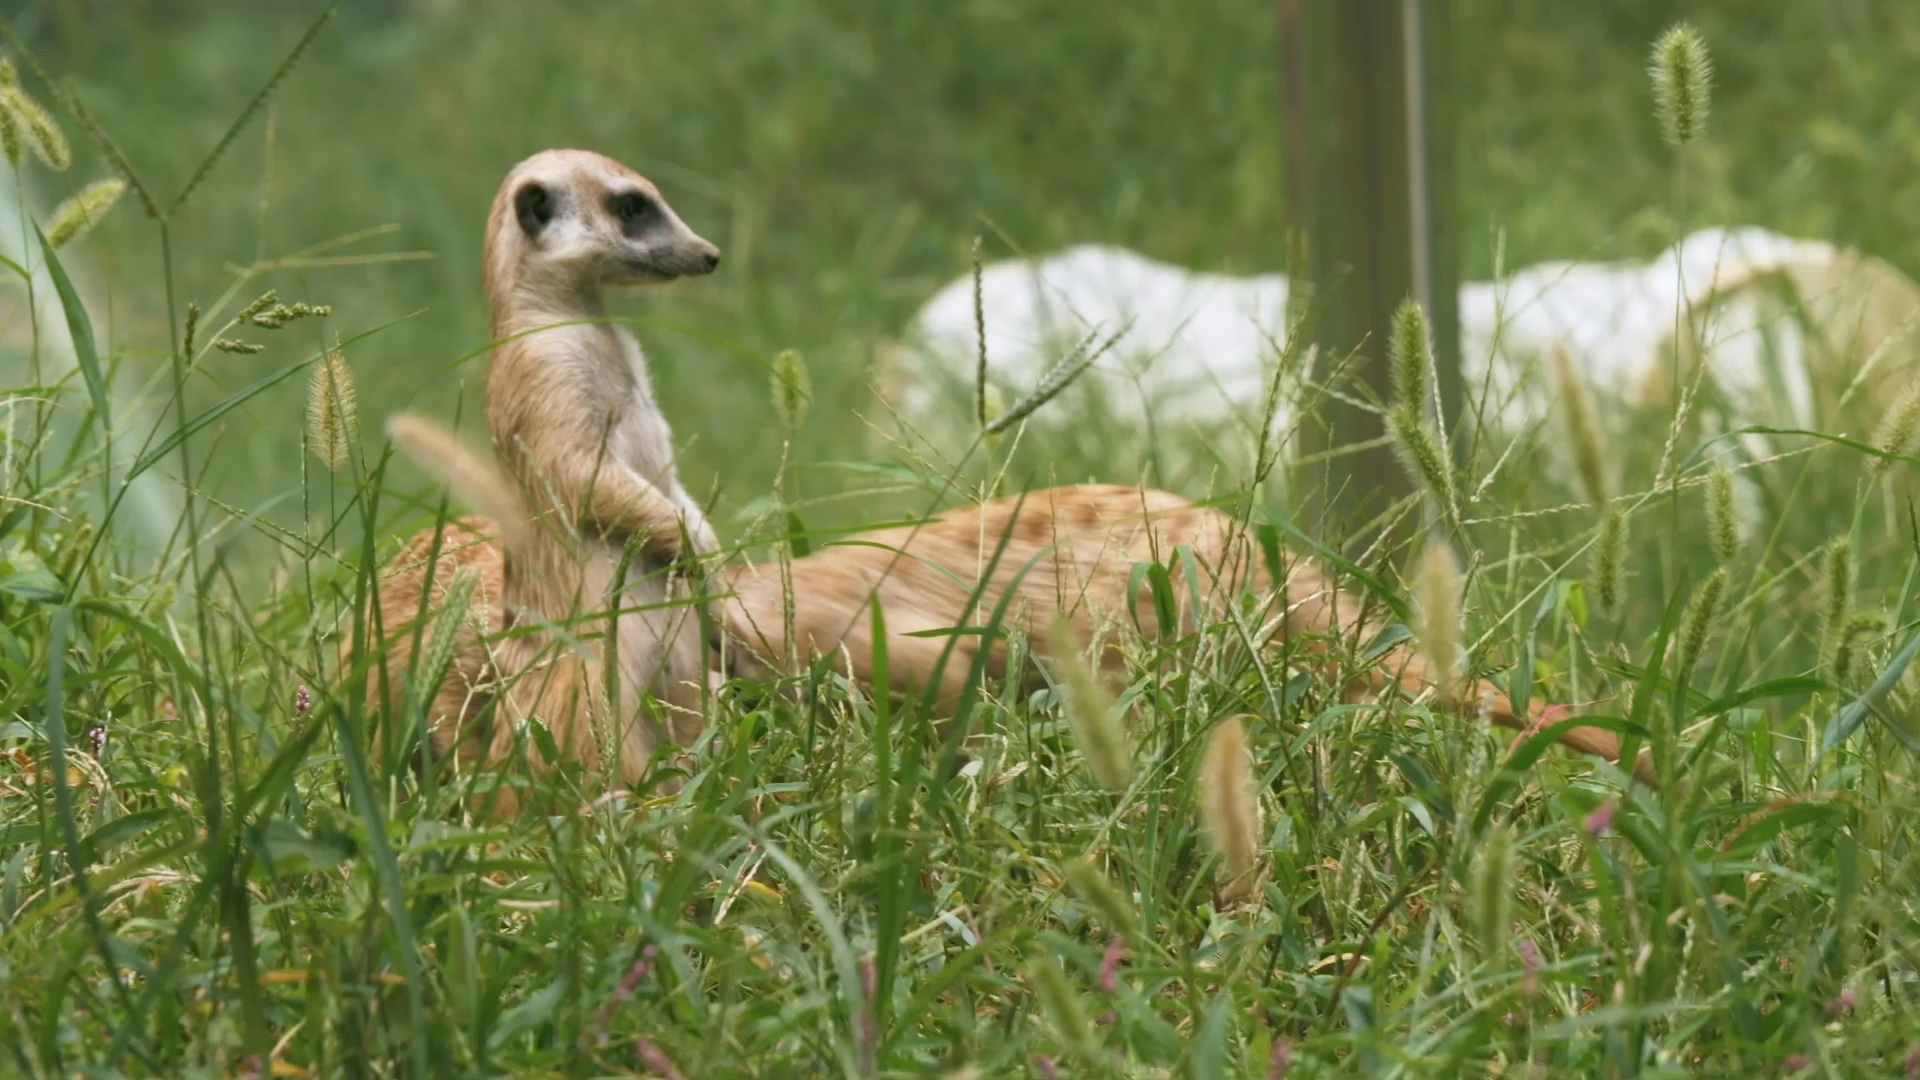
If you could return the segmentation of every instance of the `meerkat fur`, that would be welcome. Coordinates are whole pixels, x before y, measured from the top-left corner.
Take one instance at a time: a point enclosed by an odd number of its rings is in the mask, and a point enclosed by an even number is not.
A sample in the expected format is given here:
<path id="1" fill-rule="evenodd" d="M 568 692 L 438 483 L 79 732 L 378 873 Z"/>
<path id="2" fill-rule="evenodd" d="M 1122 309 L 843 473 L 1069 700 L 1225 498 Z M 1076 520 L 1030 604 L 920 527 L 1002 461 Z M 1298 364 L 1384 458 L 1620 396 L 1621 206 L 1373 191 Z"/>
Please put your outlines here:
<path id="1" fill-rule="evenodd" d="M 952 706 L 977 662 L 992 680 L 1007 677 L 1007 635 L 997 635 L 981 659 L 981 635 L 918 635 L 970 623 L 981 624 L 1006 599 L 1006 629 L 1022 636 L 1042 663 L 1054 662 L 1054 638 L 1046 631 L 1056 611 L 1067 615 L 1073 642 L 1098 644 L 1101 675 L 1118 685 L 1129 675 L 1122 643 L 1131 635 L 1191 634 L 1202 626 L 1242 618 L 1247 640 L 1269 655 L 1289 651 L 1293 662 L 1337 680 L 1347 701 L 1437 690 L 1423 657 L 1401 646 L 1357 669 L 1342 670 L 1334 659 L 1340 642 L 1356 646 L 1370 627 L 1358 597 L 1338 591 L 1306 560 L 1290 560 L 1277 580 L 1253 536 L 1237 518 L 1166 492 L 1116 485 L 1082 484 L 1046 489 L 945 513 L 919 524 L 869 531 L 792 561 L 790 594 L 773 566 L 737 562 L 718 571 L 712 581 L 728 668 L 764 680 L 828 655 L 848 664 L 851 678 L 872 686 L 876 675 L 868 606 L 877 596 L 885 621 L 890 691 L 912 693 L 933 686 L 936 707 Z M 1201 593 L 1176 588 L 1175 626 L 1160 628 L 1157 608 L 1133 575 L 1137 563 L 1172 564 L 1183 547 L 1200 573 Z M 1497 688 L 1482 681 L 1457 699 L 1463 710 L 1504 728 L 1527 732 L 1545 725 L 1544 702 L 1519 709 Z M 1620 741 L 1602 728 L 1575 727 L 1558 740 L 1569 749 L 1619 760 Z M 1635 771 L 1648 780 L 1648 761 L 1643 753 Z M 789 601 L 793 639 L 785 637 Z"/>
<path id="2" fill-rule="evenodd" d="M 876 596 L 885 621 L 890 690 L 933 690 L 936 703 L 952 704 L 978 661 L 989 678 L 1006 677 L 1007 635 L 992 636 L 988 655 L 980 659 L 981 634 L 910 636 L 917 632 L 983 623 L 1005 600 L 1006 628 L 1020 634 L 1042 663 L 1055 659 L 1049 626 L 1057 611 L 1067 615 L 1077 643 L 1101 643 L 1098 666 L 1107 678 L 1123 682 L 1128 670 L 1121 645 L 1128 635 L 1180 637 L 1241 618 L 1246 639 L 1267 655 L 1290 652 L 1293 659 L 1338 680 L 1348 701 L 1437 689 L 1427 663 L 1416 651 L 1400 646 L 1359 669 L 1342 671 L 1334 661 L 1337 638 L 1359 646 L 1369 623 L 1358 597 L 1342 593 L 1305 560 L 1291 560 L 1276 578 L 1253 532 L 1230 514 L 1163 492 L 1116 485 L 1080 484 L 1003 497 L 921 523 L 858 534 L 790 562 L 793 641 L 786 638 L 786 592 L 777 573 L 763 566 L 734 565 L 721 572 L 728 593 L 717 600 L 738 670 L 763 676 L 828 655 L 849 664 L 852 678 L 872 684 L 874 648 L 868 606 Z M 1491 683 L 1480 682 L 1459 703 L 1496 725 L 1524 732 L 1543 726 L 1547 710 L 1536 700 L 1520 710 Z M 1175 627 L 1161 627 L 1150 592 L 1133 569 L 1142 562 L 1176 567 Z M 1600 728 L 1576 727 L 1559 736 L 1563 746 L 1618 761 L 1618 737 Z M 1201 588 L 1195 597 L 1175 553 L 1190 551 Z M 1648 778 L 1644 756 L 1635 771 Z"/>
<path id="3" fill-rule="evenodd" d="M 701 721 L 697 710 L 706 685 L 706 652 L 680 559 L 718 549 L 713 529 L 677 475 L 670 427 L 655 399 L 646 358 L 632 332 L 608 319 L 609 287 L 658 284 L 714 271 L 720 251 L 687 227 L 650 182 L 624 165 L 589 150 L 547 150 L 516 164 L 501 185 L 488 215 L 484 262 L 494 344 L 487 383 L 488 427 L 499 462 L 492 465 L 418 417 L 399 418 L 393 432 L 401 448 L 502 520 L 465 519 L 444 532 L 462 541 L 454 566 L 483 576 L 476 591 L 503 597 L 497 630 L 519 629 L 488 651 L 464 637 L 454 671 L 492 671 L 492 691 L 511 685 L 490 733 L 469 730 L 488 696 L 442 686 L 427 717 L 437 750 L 492 762 L 514 751 L 518 724 L 533 718 L 547 725 L 563 755 L 630 784 L 644 775 L 655 741 L 642 694 L 662 704 L 673 740 L 688 742 Z M 445 594 L 439 570 L 429 588 L 420 553 L 448 547 L 429 531 L 413 538 L 382 580 L 380 625 L 388 677 L 369 679 L 370 707 L 384 716 L 411 658 L 411 639 L 402 636 L 427 597 Z"/>

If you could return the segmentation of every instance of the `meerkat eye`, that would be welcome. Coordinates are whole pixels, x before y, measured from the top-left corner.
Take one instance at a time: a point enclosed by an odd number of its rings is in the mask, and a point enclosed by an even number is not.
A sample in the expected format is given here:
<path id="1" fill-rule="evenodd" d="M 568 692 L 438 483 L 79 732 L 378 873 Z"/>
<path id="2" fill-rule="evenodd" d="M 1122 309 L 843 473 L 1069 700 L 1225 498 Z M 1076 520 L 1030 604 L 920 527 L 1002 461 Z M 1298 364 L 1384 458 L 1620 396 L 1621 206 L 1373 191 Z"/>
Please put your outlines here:
<path id="1" fill-rule="evenodd" d="M 611 212 L 627 227 L 644 221 L 652 214 L 654 207 L 652 200 L 637 192 L 624 192 L 610 196 L 608 201 Z"/>
<path id="2" fill-rule="evenodd" d="M 554 200 L 546 188 L 538 183 L 528 183 L 515 192 L 514 207 L 518 223 L 529 236 L 536 236 L 551 220 L 555 211 Z"/>

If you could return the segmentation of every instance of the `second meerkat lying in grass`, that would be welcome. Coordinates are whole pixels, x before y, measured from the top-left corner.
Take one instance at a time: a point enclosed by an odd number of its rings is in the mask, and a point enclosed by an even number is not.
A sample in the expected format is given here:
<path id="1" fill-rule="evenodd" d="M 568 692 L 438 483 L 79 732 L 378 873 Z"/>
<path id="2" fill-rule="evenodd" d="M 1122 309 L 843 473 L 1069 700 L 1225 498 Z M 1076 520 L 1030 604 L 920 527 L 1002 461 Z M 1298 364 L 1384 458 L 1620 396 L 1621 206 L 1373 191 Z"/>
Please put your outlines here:
<path id="1" fill-rule="evenodd" d="M 446 656 L 448 677 L 426 704 L 428 729 L 438 752 L 497 761 L 514 750 L 514 720 L 536 715 L 548 725 L 563 756 L 594 767 L 607 762 L 623 783 L 643 775 L 655 744 L 642 694 L 665 704 L 671 736 L 682 742 L 698 729 L 697 707 L 707 679 L 707 657 L 679 558 L 717 547 L 712 529 L 677 477 L 669 426 L 653 398 L 646 359 L 632 333 L 607 319 L 607 287 L 663 283 L 716 269 L 719 250 L 687 227 L 646 179 L 620 163 L 586 150 L 547 150 L 515 165 L 497 192 L 486 226 L 485 275 L 495 343 L 487 386 L 489 430 L 505 469 L 498 469 L 425 422 L 395 427 L 404 448 L 440 473 L 455 473 L 493 520 L 469 519 L 415 536 L 383 576 L 371 633 L 384 647 L 383 666 L 369 677 L 369 707 L 375 716 L 392 716 L 414 663 L 417 620 L 423 608 L 446 606 L 465 574 L 474 583 L 459 627 L 424 632 L 457 634 L 449 646 L 429 650 Z M 512 675 L 505 711 L 487 732 L 465 730 L 504 685 Z"/>
<path id="2" fill-rule="evenodd" d="M 775 568 L 737 563 L 720 569 L 711 583 L 733 668 L 763 679 L 830 654 L 857 680 L 872 685 L 874 648 L 868 606 L 877 595 L 885 619 L 890 689 L 904 692 L 933 685 L 936 703 L 951 704 L 971 676 L 983 637 L 976 634 L 915 636 L 917 632 L 980 624 L 1005 601 L 1005 629 L 1027 636 L 1042 661 L 1055 660 L 1049 626 L 1059 613 L 1067 616 L 1076 642 L 1113 641 L 1130 633 L 1182 635 L 1238 618 L 1246 641 L 1270 656 L 1282 653 L 1289 638 L 1302 644 L 1292 657 L 1339 679 L 1348 698 L 1433 689 L 1465 711 L 1518 731 L 1542 725 L 1545 711 L 1533 703 L 1520 710 L 1491 683 L 1438 688 L 1426 659 L 1402 645 L 1357 670 L 1339 671 L 1331 638 L 1353 639 L 1368 628 L 1356 598 L 1340 593 L 1309 564 L 1296 560 L 1275 573 L 1270 558 L 1251 532 L 1229 515 L 1164 492 L 1114 485 L 1085 484 L 1057 487 L 949 512 L 924 523 L 857 534 L 791 562 L 793 639 L 787 639 L 787 595 Z M 1156 607 L 1133 570 L 1140 563 L 1174 563 L 1181 547 L 1191 552 L 1200 588 L 1175 587 L 1175 627 L 1159 627 Z M 1618 760 L 1621 746 L 1611 731 L 1576 726 L 1558 740 L 1573 749 Z M 999 635 L 980 667 L 990 679 L 1006 676 L 1006 636 Z M 1107 647 L 1099 656 L 1104 675 L 1115 681 L 1127 677 L 1124 653 Z M 417 442 L 418 419 L 401 417 L 393 430 L 404 446 Z M 986 587 L 972 594 L 990 563 Z M 443 475 L 458 480 L 458 469 L 442 467 Z"/>
<path id="3" fill-rule="evenodd" d="M 1292 639 L 1301 645 L 1293 657 L 1339 679 L 1348 698 L 1434 689 L 1442 700 L 1516 731 L 1542 726 L 1545 709 L 1533 703 L 1521 710 L 1489 682 L 1442 688 L 1426 657 L 1401 645 L 1359 670 L 1339 671 L 1333 638 L 1352 642 L 1369 628 L 1357 598 L 1339 591 L 1311 564 L 1266 550 L 1249 528 L 1228 514 L 1166 492 L 1118 485 L 1082 484 L 1050 488 L 945 513 L 928 522 L 853 535 L 791 562 L 793 641 L 786 638 L 786 595 L 778 573 L 766 567 L 732 566 L 721 574 L 720 618 L 746 672 L 764 675 L 832 653 L 856 679 L 872 684 L 875 652 L 868 607 L 876 595 L 885 621 L 889 680 L 897 691 L 936 685 L 934 700 L 951 704 L 972 674 L 983 639 L 993 642 L 981 668 L 992 679 L 1006 676 L 1006 637 L 975 634 L 912 636 L 915 632 L 985 624 L 1004 602 L 1004 629 L 1024 635 L 1042 661 L 1057 660 L 1050 624 L 1064 613 L 1075 643 L 1113 643 L 1131 634 L 1180 637 L 1239 619 L 1244 642 L 1274 656 Z M 1174 569 L 1174 626 L 1160 626 L 1155 601 L 1134 567 L 1158 563 Z M 1558 739 L 1569 748 L 1619 760 L 1618 737 L 1598 727 L 1575 727 Z M 1100 667 L 1109 680 L 1126 678 L 1126 658 L 1117 648 L 1100 648 Z M 1193 588 L 1176 551 L 1190 550 L 1199 587 Z"/>

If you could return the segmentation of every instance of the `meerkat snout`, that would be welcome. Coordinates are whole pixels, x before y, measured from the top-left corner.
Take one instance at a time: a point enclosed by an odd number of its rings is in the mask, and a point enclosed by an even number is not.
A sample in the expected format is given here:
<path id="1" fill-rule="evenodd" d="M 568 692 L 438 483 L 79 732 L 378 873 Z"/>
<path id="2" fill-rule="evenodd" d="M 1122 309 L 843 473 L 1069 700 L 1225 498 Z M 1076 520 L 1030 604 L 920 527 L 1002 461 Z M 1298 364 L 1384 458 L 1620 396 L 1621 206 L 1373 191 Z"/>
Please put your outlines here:
<path id="1" fill-rule="evenodd" d="M 681 272 L 689 277 L 710 274 L 718 268 L 722 256 L 716 245 L 690 233 L 692 244 L 691 252 L 686 257 L 686 269 Z"/>
<path id="2" fill-rule="evenodd" d="M 614 234 L 629 281 L 637 283 L 664 282 L 680 277 L 710 274 L 719 264 L 719 249 L 686 225 L 652 186 L 636 176 L 611 184 L 598 209 L 603 211 Z"/>
<path id="3" fill-rule="evenodd" d="M 657 194 L 632 190 L 616 192 L 608 197 L 606 207 L 617 223 L 620 237 L 626 245 L 622 260 L 627 273 L 626 280 L 635 283 L 667 282 L 680 277 L 710 274 L 719 266 L 720 254 L 718 247 L 692 231 Z"/>

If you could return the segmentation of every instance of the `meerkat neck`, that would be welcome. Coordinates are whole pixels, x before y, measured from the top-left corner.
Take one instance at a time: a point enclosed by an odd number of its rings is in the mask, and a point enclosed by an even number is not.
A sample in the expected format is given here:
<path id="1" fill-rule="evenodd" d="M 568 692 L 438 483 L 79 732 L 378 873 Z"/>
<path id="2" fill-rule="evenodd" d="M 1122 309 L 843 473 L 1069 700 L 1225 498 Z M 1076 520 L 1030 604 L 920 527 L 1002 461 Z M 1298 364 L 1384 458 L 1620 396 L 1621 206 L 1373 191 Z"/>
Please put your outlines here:
<path id="1" fill-rule="evenodd" d="M 516 274 L 502 281 L 491 292 L 492 332 L 495 340 L 557 324 L 605 320 L 608 311 L 604 290 L 595 283 L 544 280 Z"/>

